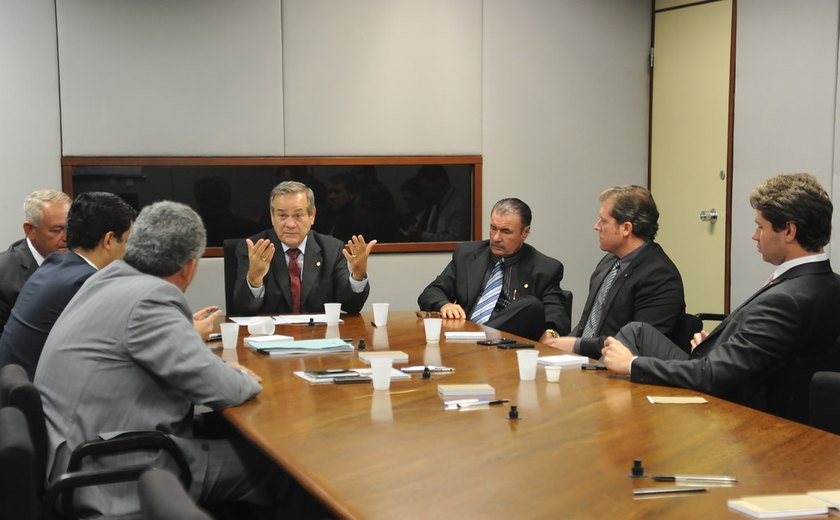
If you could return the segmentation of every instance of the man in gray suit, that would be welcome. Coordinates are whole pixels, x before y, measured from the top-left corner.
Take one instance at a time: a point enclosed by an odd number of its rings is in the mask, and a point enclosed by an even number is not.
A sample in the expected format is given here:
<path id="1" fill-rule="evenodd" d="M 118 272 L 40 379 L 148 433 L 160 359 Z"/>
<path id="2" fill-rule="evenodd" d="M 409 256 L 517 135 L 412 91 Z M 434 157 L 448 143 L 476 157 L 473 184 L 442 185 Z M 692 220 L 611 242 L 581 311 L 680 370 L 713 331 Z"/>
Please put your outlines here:
<path id="1" fill-rule="evenodd" d="M 7 250 L 0 253 L 0 335 L 3 330 L 20 291 L 26 281 L 48 255 L 54 252 L 65 252 L 67 247 L 66 242 L 66 221 L 71 201 L 68 195 L 58 191 L 46 189 L 34 191 L 27 196 L 24 202 L 24 216 L 23 229 L 26 237 L 11 244 Z"/>
<path id="2" fill-rule="evenodd" d="M 669 385 L 697 390 L 803 422 L 807 417 L 807 396 L 811 375 L 818 370 L 838 370 L 836 345 L 840 329 L 840 278 L 833 273 L 824 247 L 831 237 L 832 200 L 815 178 L 809 174 L 777 175 L 754 188 L 749 200 L 755 211 L 756 229 L 752 236 L 764 261 L 776 266 L 770 281 L 749 298 L 710 333 L 703 331 L 694 336 L 691 354 L 685 353 L 651 325 L 635 322 L 623 326 L 615 338 L 607 337 L 603 349 L 604 361 L 610 370 L 630 376 L 633 382 Z"/>
<path id="3" fill-rule="evenodd" d="M 192 472 L 191 494 L 199 503 L 242 501 L 272 507 L 278 494 L 274 488 L 287 485 L 287 478 L 249 444 L 240 438 L 198 439 L 193 434 L 193 404 L 201 404 L 217 410 L 245 402 L 261 391 L 259 377 L 236 363 L 225 363 L 208 349 L 193 326 L 193 318 L 183 293 L 191 283 L 205 247 L 205 229 L 198 215 L 184 204 L 164 201 L 143 208 L 136 221 L 126 247 L 125 261 L 116 260 L 89 278 L 56 322 L 46 342 L 34 381 L 42 395 L 49 440 L 48 479 L 54 478 L 67 469 L 69 454 L 82 442 L 127 431 L 156 429 L 169 434 L 185 455 Z M 77 494 L 77 504 L 107 516 L 129 514 L 139 509 L 135 483 L 89 488 Z M 144 452 L 94 461 L 89 468 L 146 463 L 177 470 L 166 455 Z"/>

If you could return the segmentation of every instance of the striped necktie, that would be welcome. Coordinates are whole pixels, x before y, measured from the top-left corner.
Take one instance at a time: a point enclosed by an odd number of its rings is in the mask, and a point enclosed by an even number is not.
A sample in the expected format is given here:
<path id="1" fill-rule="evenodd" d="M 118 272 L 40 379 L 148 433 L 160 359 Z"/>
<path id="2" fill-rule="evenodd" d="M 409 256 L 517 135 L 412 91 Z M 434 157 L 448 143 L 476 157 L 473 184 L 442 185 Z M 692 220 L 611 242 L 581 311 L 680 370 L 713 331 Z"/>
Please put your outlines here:
<path id="1" fill-rule="evenodd" d="M 471 320 L 477 323 L 482 324 L 488 321 L 496 305 L 498 299 L 500 295 L 503 283 L 503 265 L 500 259 L 494 266 L 483 292 L 476 305 L 471 317 Z"/>
<path id="2" fill-rule="evenodd" d="M 289 257 L 288 269 L 290 278 L 290 289 L 292 304 L 292 313 L 300 313 L 301 280 L 301 269 L 297 259 L 301 251 L 296 248 L 291 248 L 286 251 L 286 253 Z"/>
<path id="3" fill-rule="evenodd" d="M 619 273 L 619 269 L 620 265 L 617 259 L 614 264 L 602 282 L 592 307 L 582 335 L 583 338 L 592 338 L 601 325 L 601 316 L 606 297 L 609 292 Z"/>

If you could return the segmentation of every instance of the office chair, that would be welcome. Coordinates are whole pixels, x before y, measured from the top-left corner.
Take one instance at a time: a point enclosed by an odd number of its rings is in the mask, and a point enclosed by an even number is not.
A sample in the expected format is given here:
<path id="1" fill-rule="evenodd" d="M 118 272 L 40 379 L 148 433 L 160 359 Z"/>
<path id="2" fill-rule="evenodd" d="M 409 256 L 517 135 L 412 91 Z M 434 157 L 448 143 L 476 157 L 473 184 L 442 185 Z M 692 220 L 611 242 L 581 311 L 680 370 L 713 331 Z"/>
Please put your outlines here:
<path id="1" fill-rule="evenodd" d="M 703 322 L 701 318 L 696 315 L 684 313 L 680 322 L 672 338 L 675 344 L 687 353 L 691 353 L 691 345 L 690 343 L 694 335 L 702 330 L 703 326 Z"/>
<path id="2" fill-rule="evenodd" d="M 223 243 L 224 261 L 224 281 L 226 313 L 229 316 L 235 316 L 239 314 L 235 308 L 233 290 L 234 292 L 234 286 L 238 272 L 238 260 L 236 256 L 236 248 L 243 239 L 225 239 Z"/>
<path id="3" fill-rule="evenodd" d="M 3 518 L 10 520 L 32 520 L 41 516 L 41 509 L 36 499 L 36 485 L 34 451 L 26 420 L 21 411 L 12 407 L 2 407 L 0 411 L 0 509 L 3 513 Z"/>
<path id="4" fill-rule="evenodd" d="M 142 450 L 163 450 L 170 455 L 178 467 L 184 487 L 191 485 L 192 475 L 189 466 L 182 452 L 168 436 L 158 431 L 129 432 L 107 440 L 98 439 L 86 442 L 77 447 L 71 455 L 67 473 L 59 476 L 45 489 L 48 444 L 46 425 L 40 393 L 30 381 L 24 369 L 18 365 L 10 364 L 0 369 L 0 406 L 10 406 L 18 409 L 24 416 L 33 448 L 34 495 L 44 506 L 45 513 L 51 512 L 57 499 L 61 497 L 64 514 L 71 519 L 77 518 L 72 502 L 76 488 L 93 485 L 137 480 L 144 470 L 150 467 L 146 464 L 92 471 L 80 472 L 83 459 L 88 456 L 131 452 Z"/>
<path id="5" fill-rule="evenodd" d="M 212 520 L 211 516 L 198 507 L 187 493 L 178 480 L 173 474 L 167 471 L 158 469 L 152 469 L 143 473 L 138 482 L 139 488 L 140 506 L 143 520 Z"/>
<path id="6" fill-rule="evenodd" d="M 840 373 L 822 371 L 814 374 L 810 384 L 809 405 L 808 416 L 810 425 L 840 435 L 840 402 L 837 397 L 840 393 Z"/>

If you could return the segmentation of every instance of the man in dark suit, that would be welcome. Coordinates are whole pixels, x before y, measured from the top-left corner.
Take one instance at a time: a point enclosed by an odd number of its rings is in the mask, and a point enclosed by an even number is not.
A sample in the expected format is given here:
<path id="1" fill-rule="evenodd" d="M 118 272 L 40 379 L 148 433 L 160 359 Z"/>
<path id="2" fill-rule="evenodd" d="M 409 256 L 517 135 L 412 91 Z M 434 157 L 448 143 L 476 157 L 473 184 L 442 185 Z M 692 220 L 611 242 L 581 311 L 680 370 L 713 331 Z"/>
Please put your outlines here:
<path id="1" fill-rule="evenodd" d="M 690 354 L 685 353 L 650 325 L 634 322 L 622 328 L 615 338 L 607 338 L 603 350 L 604 360 L 608 368 L 620 374 L 629 374 L 633 382 L 677 386 L 705 392 L 749 406 L 801 421 L 807 418 L 807 393 L 811 374 L 817 370 L 837 370 L 835 342 L 840 332 L 840 277 L 833 273 L 824 247 L 831 237 L 832 200 L 815 178 L 807 173 L 776 176 L 757 186 L 750 195 L 750 202 L 755 211 L 756 230 L 753 235 L 763 259 L 776 267 L 769 282 L 737 308 L 710 333 L 703 331 L 695 335 Z"/>
<path id="2" fill-rule="evenodd" d="M 24 201 L 25 219 L 23 225 L 25 237 L 15 242 L 5 251 L 0 254 L 0 334 L 1 334 L 23 284 L 51 252 L 66 252 L 66 221 L 71 199 L 64 193 L 53 190 L 38 190 L 29 194 Z"/>
<path id="3" fill-rule="evenodd" d="M 607 253 L 598 264 L 590 279 L 589 292 L 579 323 L 568 337 L 561 337 L 553 330 L 548 331 L 541 337 L 542 342 L 559 349 L 585 355 L 596 359 L 601 357 L 601 350 L 606 337 L 617 333 L 621 326 L 632 321 L 647 322 L 670 338 L 676 334 L 685 310 L 684 289 L 679 271 L 658 243 L 653 242 L 657 232 L 659 212 L 649 191 L 642 186 L 626 185 L 609 188 L 600 194 L 599 217 L 594 226 L 599 236 L 599 247 Z"/>
<path id="4" fill-rule="evenodd" d="M 341 303 L 344 311 L 358 314 L 370 293 L 366 270 L 367 260 L 376 240 L 366 243 L 362 236 L 354 236 L 345 244 L 330 236 L 322 235 L 311 230 L 315 220 L 316 210 L 313 192 L 304 184 L 294 181 L 283 181 L 272 190 L 270 198 L 270 214 L 273 227 L 249 238 L 237 247 L 238 273 L 234 288 L 235 313 L 252 314 L 279 313 L 324 313 L 323 303 L 334 302 Z"/>
<path id="5" fill-rule="evenodd" d="M 532 339 L 537 339 L 548 328 L 568 333 L 570 326 L 570 308 L 560 288 L 564 268 L 560 262 L 541 253 L 524 242 L 530 232 L 531 211 L 527 204 L 516 198 L 508 198 L 497 201 L 491 212 L 490 240 L 462 243 L 455 251 L 451 261 L 444 270 L 418 297 L 418 306 L 425 311 L 439 312 L 444 319 L 470 319 L 482 324 Z"/>
<path id="6" fill-rule="evenodd" d="M 35 370 L 44 344 L 50 331 L 67 304 L 86 280 L 94 273 L 113 261 L 124 257 L 126 240 L 137 212 L 115 194 L 99 192 L 80 193 L 70 208 L 67 218 L 67 240 L 68 252 L 49 256 L 42 265 L 25 283 L 12 310 L 0 342 L 0 367 L 10 363 L 19 364 L 28 372 L 30 379 L 34 379 Z"/>

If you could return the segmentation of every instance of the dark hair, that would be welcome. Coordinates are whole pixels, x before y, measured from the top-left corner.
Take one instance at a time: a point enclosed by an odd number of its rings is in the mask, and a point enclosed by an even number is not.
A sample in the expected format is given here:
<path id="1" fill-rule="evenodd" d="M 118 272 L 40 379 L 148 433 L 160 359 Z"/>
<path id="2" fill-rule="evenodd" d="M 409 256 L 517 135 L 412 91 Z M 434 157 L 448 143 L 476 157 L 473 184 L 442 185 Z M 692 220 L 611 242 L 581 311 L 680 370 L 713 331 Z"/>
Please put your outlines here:
<path id="1" fill-rule="evenodd" d="M 609 188 L 603 191 L 598 198 L 602 202 L 608 199 L 614 200 L 611 215 L 618 223 L 630 222 L 633 227 L 632 231 L 634 235 L 645 240 L 653 240 L 658 232 L 658 223 L 659 213 L 652 195 L 646 188 L 636 185 L 624 185 Z"/>
<path id="2" fill-rule="evenodd" d="M 813 175 L 806 173 L 798 173 L 786 175 L 779 175 L 765 181 L 753 189 L 750 195 L 750 204 L 755 210 L 760 211 L 762 216 L 771 223 L 775 231 L 781 231 L 789 223 L 796 224 L 796 241 L 806 250 L 812 252 L 818 251 L 829 242 L 831 233 L 833 205 L 830 197 Z"/>
<path id="3" fill-rule="evenodd" d="M 500 214 L 515 213 L 519 215 L 523 229 L 531 224 L 532 214 L 530 207 L 520 199 L 516 198 L 504 198 L 495 203 L 491 211 L 491 215 L 497 212 Z"/>
<path id="4" fill-rule="evenodd" d="M 120 197 L 114 194 L 105 192 L 86 192 L 78 195 L 70 206 L 67 219 L 67 242 L 68 248 L 81 248 L 85 250 L 91 250 L 95 248 L 109 231 L 113 232 L 117 241 L 120 241 L 123 235 L 132 225 L 132 221 L 136 218 L 137 212 Z"/>

